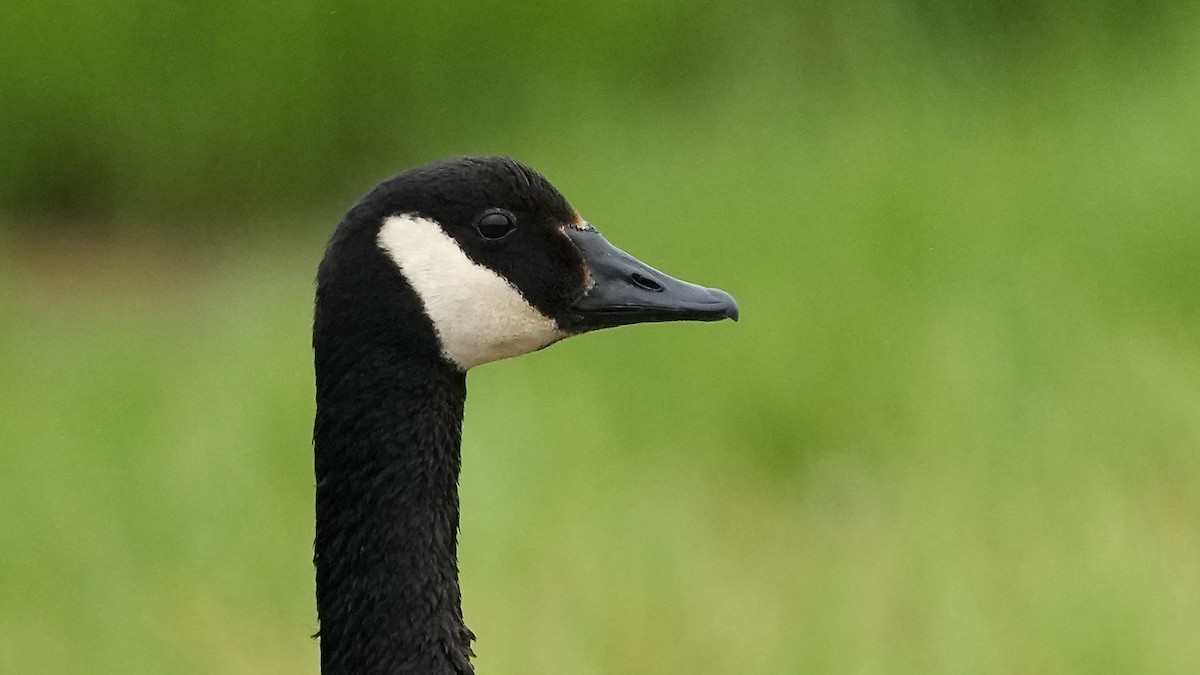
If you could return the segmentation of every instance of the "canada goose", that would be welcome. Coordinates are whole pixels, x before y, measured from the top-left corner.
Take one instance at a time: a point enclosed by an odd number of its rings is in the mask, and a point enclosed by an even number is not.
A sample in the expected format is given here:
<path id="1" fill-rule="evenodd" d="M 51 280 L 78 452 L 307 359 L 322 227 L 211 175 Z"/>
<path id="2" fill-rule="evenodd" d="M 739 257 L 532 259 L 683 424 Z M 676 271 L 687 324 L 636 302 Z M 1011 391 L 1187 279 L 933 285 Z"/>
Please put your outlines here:
<path id="1" fill-rule="evenodd" d="M 457 486 L 467 370 L 472 366 L 541 349 L 565 337 L 597 329 L 650 321 L 737 319 L 738 309 L 731 295 L 670 278 L 609 244 L 540 174 L 514 160 L 497 157 L 463 157 L 411 169 L 379 184 L 352 207 L 333 233 L 318 272 L 313 335 L 316 387 L 314 434 L 316 493 L 314 558 L 322 674 L 327 675 L 470 674 L 473 635 L 463 622 L 456 555 L 459 508 Z"/>

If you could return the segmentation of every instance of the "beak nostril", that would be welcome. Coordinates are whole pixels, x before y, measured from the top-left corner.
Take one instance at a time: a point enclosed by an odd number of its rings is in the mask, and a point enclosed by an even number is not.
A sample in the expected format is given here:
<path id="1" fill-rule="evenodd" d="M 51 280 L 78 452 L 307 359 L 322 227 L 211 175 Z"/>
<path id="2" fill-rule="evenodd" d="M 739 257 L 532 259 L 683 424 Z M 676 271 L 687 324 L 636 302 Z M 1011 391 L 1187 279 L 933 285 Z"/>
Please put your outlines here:
<path id="1" fill-rule="evenodd" d="M 630 279 L 633 284 L 645 290 L 653 292 L 660 292 L 664 290 L 664 287 L 658 282 L 637 272 L 635 272 L 630 275 Z"/>

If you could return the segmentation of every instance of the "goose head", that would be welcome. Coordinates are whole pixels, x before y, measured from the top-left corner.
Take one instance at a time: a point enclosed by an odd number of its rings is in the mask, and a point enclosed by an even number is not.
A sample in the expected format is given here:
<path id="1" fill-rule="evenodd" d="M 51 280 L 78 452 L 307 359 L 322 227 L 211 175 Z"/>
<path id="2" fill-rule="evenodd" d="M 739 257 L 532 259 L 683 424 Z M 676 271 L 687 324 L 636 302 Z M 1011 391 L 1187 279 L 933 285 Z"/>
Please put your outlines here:
<path id="1" fill-rule="evenodd" d="M 342 297 L 360 307 L 373 302 L 389 306 L 391 316 L 409 323 L 408 329 L 432 333 L 439 357 L 460 370 L 541 349 L 567 337 L 599 329 L 646 322 L 738 319 L 738 305 L 728 293 L 682 281 L 657 270 L 609 243 L 541 174 L 514 160 L 501 157 L 462 157 L 412 169 L 381 183 L 354 206 L 333 237 L 318 279 L 319 295 Z M 426 325 L 411 326 L 415 313 L 403 311 L 405 303 L 418 307 Z"/>

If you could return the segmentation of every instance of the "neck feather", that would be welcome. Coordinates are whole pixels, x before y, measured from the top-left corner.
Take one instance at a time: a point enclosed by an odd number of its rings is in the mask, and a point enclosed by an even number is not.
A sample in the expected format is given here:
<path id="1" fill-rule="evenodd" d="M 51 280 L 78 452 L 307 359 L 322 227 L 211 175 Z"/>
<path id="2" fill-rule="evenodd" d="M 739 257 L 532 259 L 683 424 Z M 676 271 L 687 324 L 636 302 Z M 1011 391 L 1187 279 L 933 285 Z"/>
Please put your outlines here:
<path id="1" fill-rule="evenodd" d="M 398 356 L 394 346 L 361 352 L 346 360 L 317 344 L 317 411 L 314 433 L 316 488 L 315 562 L 322 675 L 469 674 L 472 634 L 463 623 L 457 566 L 458 492 L 462 412 L 466 393 L 465 374 L 437 359 Z"/>

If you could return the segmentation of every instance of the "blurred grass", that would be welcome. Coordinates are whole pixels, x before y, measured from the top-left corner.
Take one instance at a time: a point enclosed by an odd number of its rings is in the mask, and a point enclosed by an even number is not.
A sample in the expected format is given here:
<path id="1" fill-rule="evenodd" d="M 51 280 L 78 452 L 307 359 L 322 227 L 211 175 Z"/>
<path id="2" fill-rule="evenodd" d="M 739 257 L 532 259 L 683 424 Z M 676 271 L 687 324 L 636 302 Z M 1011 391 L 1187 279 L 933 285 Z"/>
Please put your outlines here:
<path id="1" fill-rule="evenodd" d="M 27 196 L 56 193 L 71 171 L 27 171 L 3 182 L 11 214 L 0 233 L 0 639 L 0 673 L 315 673 L 311 587 L 311 379 L 308 337 L 313 268 L 339 209 L 385 173 L 436 155 L 472 150 L 509 152 L 542 169 L 613 241 L 670 272 L 732 291 L 744 308 L 739 325 L 640 327 L 586 337 L 472 373 L 464 444 L 462 570 L 468 624 L 477 632 L 480 673 L 828 673 L 1195 672 L 1200 669 L 1200 366 L 1196 217 L 1200 212 L 1200 21 L 1180 4 L 917 3 L 760 6 L 751 11 L 582 6 L 575 33 L 558 31 L 558 10 L 486 5 L 438 33 L 400 29 L 348 33 L 318 85 L 347 88 L 338 120 L 292 104 L 313 94 L 303 73 L 325 58 L 289 33 L 275 48 L 294 95 L 262 90 L 236 49 L 207 65 L 182 56 L 138 76 L 157 83 L 167 67 L 188 68 L 167 112 L 144 117 L 114 107 L 110 127 L 79 136 L 106 148 L 92 173 L 73 145 L 41 160 L 109 180 L 61 211 Z M 143 154 L 122 160 L 143 129 L 178 128 L 198 72 L 247 98 L 220 99 L 178 138 L 154 131 Z M 28 119 L 47 131 L 9 137 L 28 147 L 4 165 L 11 176 L 56 133 L 53 119 Z M 245 7 L 205 15 L 230 30 L 293 11 Z M 127 102 L 99 84 L 78 94 L 114 106 L 145 104 L 136 77 Z M 236 33 L 221 38 L 249 50 L 268 49 Z M 661 41 L 662 17 L 685 16 Z M 488 71 L 531 73 L 514 85 Z M 410 17 L 417 28 L 439 25 L 432 14 Z M 500 49 L 492 62 L 463 45 Z M 402 73 L 401 92 L 376 91 Z M 72 230 L 92 215 L 110 225 Z M 574 78 L 609 56 L 608 69 Z"/>

